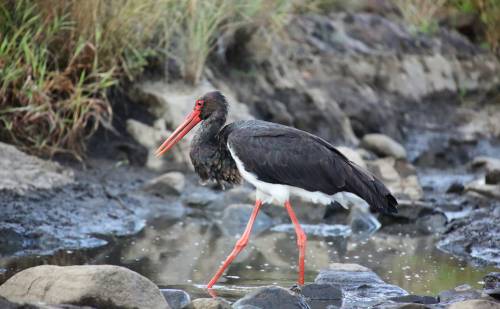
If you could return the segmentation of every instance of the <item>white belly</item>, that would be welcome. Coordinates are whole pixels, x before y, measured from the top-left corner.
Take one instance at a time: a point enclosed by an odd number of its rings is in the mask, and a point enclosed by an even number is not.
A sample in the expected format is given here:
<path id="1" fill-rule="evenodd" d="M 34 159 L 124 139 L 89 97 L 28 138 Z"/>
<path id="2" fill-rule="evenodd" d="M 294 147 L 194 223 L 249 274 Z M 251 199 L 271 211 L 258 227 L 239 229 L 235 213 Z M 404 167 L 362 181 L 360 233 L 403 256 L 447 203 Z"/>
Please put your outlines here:
<path id="1" fill-rule="evenodd" d="M 264 203 L 272 203 L 283 204 L 292 196 L 296 196 L 306 201 L 327 205 L 335 201 L 336 201 L 346 208 L 349 202 L 353 202 L 357 204 L 361 202 L 364 203 L 362 199 L 352 193 L 344 192 L 340 192 L 333 195 L 328 195 L 318 191 L 313 192 L 300 188 L 292 186 L 279 184 L 275 184 L 264 182 L 258 179 L 256 175 L 246 170 L 242 162 L 236 155 L 228 144 L 228 148 L 233 158 L 242 177 L 248 182 L 255 186 L 257 191 L 256 194 L 256 198 L 260 200 Z"/>

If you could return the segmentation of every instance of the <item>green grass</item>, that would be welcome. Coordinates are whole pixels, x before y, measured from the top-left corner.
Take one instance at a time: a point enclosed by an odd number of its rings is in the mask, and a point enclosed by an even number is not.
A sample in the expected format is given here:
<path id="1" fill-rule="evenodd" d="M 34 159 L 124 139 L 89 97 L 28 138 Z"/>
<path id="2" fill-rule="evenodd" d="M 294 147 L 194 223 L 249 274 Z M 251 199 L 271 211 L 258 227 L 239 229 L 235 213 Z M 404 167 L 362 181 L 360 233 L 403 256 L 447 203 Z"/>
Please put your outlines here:
<path id="1" fill-rule="evenodd" d="M 29 152 L 44 156 L 51 156 L 57 153 L 68 153 L 81 160 L 84 154 L 86 141 L 100 125 L 111 126 L 112 110 L 105 94 L 107 89 L 125 80 L 132 80 L 140 76 L 150 56 L 168 55 L 178 60 L 183 68 L 183 78 L 194 85 L 200 80 L 207 57 L 215 45 L 216 39 L 240 27 L 248 26 L 265 28 L 271 32 L 284 26 L 288 15 L 293 11 L 293 5 L 284 0 L 210 0 L 84 0 L 0 0 L 0 140 L 14 144 Z"/>

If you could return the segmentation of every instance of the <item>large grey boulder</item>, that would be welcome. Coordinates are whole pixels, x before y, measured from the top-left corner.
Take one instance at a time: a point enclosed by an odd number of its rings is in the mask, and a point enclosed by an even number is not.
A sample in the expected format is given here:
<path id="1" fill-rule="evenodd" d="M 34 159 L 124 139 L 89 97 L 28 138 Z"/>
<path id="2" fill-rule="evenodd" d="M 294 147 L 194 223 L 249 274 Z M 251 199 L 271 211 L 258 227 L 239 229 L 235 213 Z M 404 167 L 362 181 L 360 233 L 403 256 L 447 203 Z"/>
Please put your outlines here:
<path id="1" fill-rule="evenodd" d="M 0 142 L 0 190 L 7 190 L 22 193 L 28 190 L 34 190 L 41 189 L 45 190 L 63 186 L 74 182 L 74 177 L 72 171 L 64 168 L 55 162 L 47 161 L 41 159 L 24 153 L 11 145 Z"/>
<path id="2" fill-rule="evenodd" d="M 16 274 L 0 287 L 0 296 L 4 297 L 10 301 L 20 303 L 35 303 L 40 302 L 48 304 L 69 304 L 104 308 L 115 307 L 119 308 L 164 309 L 170 308 L 157 286 L 146 278 L 132 271 L 122 267 L 108 265 L 58 266 L 45 265 L 27 269 Z"/>

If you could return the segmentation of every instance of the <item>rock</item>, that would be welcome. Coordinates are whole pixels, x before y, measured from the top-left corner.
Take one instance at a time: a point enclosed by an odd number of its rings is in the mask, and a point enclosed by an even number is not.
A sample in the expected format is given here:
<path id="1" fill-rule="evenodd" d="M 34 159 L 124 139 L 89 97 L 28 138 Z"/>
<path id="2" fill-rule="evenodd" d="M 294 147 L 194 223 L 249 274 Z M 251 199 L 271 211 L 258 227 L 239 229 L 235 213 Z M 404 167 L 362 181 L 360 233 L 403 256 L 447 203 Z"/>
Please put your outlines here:
<path id="1" fill-rule="evenodd" d="M 389 298 L 389 300 L 400 303 L 406 303 L 425 304 L 435 304 L 439 302 L 439 300 L 435 297 L 430 296 L 410 295 L 404 295 L 406 296 L 401 296 Z"/>
<path id="2" fill-rule="evenodd" d="M 414 303 L 401 303 L 390 301 L 386 301 L 381 303 L 374 306 L 373 307 L 373 308 L 382 309 L 426 309 L 430 308 L 427 305 Z"/>
<path id="3" fill-rule="evenodd" d="M 484 284 L 483 288 L 484 288 L 483 292 L 490 296 L 495 298 L 500 301 L 500 272 L 492 272 L 488 274 L 483 278 Z"/>
<path id="4" fill-rule="evenodd" d="M 395 160 L 394 158 L 386 158 L 382 159 L 367 162 L 369 170 L 379 177 L 394 195 L 399 199 L 404 199 L 417 200 L 421 199 L 423 195 L 423 191 L 417 176 L 415 168 L 411 164 L 404 162 Z"/>
<path id="5" fill-rule="evenodd" d="M 230 303 L 225 300 L 221 298 L 200 298 L 193 300 L 189 307 L 187 308 L 192 309 L 231 309 L 231 307 Z"/>
<path id="6" fill-rule="evenodd" d="M 328 306 L 341 307 L 342 305 L 342 298 L 343 294 L 341 289 L 335 286 L 328 284 L 319 284 L 313 283 L 304 285 L 301 292 L 303 296 L 305 296 L 309 304 L 313 308 L 327 308 Z"/>
<path id="7" fill-rule="evenodd" d="M 9 301 L 2 297 L 0 297 L 0 308 L 3 309 L 94 309 L 96 308 L 85 306 L 81 307 L 83 306 L 65 305 L 49 305 L 41 303 L 33 304 L 19 304 L 13 303 Z"/>
<path id="8" fill-rule="evenodd" d="M 156 149 L 161 145 L 163 141 L 171 135 L 171 131 L 166 130 L 164 122 L 160 121 L 155 122 L 154 126 L 150 126 L 133 119 L 128 119 L 126 122 L 126 130 L 131 135 L 134 140 L 147 149 L 148 153 L 145 166 L 153 170 L 162 171 L 166 169 L 185 168 L 189 163 L 189 154 L 188 156 L 189 143 L 184 140 L 179 141 L 175 148 L 170 150 L 168 155 L 158 158 L 155 154 Z"/>
<path id="9" fill-rule="evenodd" d="M 4 297 L 11 301 L 21 303 L 27 303 L 41 302 L 51 304 L 63 304 L 67 303 L 100 308 L 104 307 L 165 309 L 170 308 L 156 285 L 141 275 L 122 267 L 107 265 L 64 266 L 66 267 L 44 265 L 27 269 L 16 274 L 0 286 L 0 296 Z"/>
<path id="10" fill-rule="evenodd" d="M 482 180 L 478 180 L 470 183 L 465 186 L 465 191 L 470 192 L 476 193 L 485 197 L 500 200 L 500 184 L 493 185 L 491 184 L 485 184 Z"/>
<path id="11" fill-rule="evenodd" d="M 472 299 L 474 300 L 469 300 L 457 302 L 452 304 L 447 308 L 449 309 L 500 309 L 500 303 L 495 302 L 487 300 L 479 299 Z"/>
<path id="12" fill-rule="evenodd" d="M 483 156 L 478 156 L 480 157 L 475 157 L 471 163 L 471 167 L 475 169 L 480 168 L 484 168 L 487 172 L 495 170 L 500 170 L 500 159 L 496 158 L 489 157 Z"/>
<path id="13" fill-rule="evenodd" d="M 381 226 L 381 225 L 377 218 L 370 212 L 368 207 L 364 208 L 365 207 L 360 207 L 356 205 L 350 208 L 350 212 L 348 218 L 350 225 L 352 233 L 361 236 L 367 236 L 372 234 L 378 230 Z"/>
<path id="14" fill-rule="evenodd" d="M 249 204 L 232 204 L 227 207 L 224 211 L 219 225 L 221 229 L 225 235 L 231 237 L 235 237 L 235 235 L 240 235 L 242 234 L 249 219 L 253 210 L 254 206 Z M 256 218 L 252 232 L 255 236 L 256 235 L 270 228 L 273 224 L 273 220 L 269 216 L 262 212 Z"/>
<path id="15" fill-rule="evenodd" d="M 487 172 L 485 176 L 485 180 L 486 184 L 494 185 L 496 184 L 500 184 L 500 168 L 498 169 L 494 169 Z"/>
<path id="16" fill-rule="evenodd" d="M 338 150 L 351 161 L 355 163 L 359 166 L 365 169 L 366 169 L 366 164 L 361 154 L 356 150 L 355 149 L 344 146 L 337 146 L 336 149 Z"/>
<path id="17" fill-rule="evenodd" d="M 453 220 L 448 226 L 448 230 L 437 244 L 438 248 L 444 251 L 460 257 L 479 265 L 495 265 L 500 268 L 500 211 L 496 211 L 500 206 L 491 206 L 472 211 L 467 217 Z"/>
<path id="18" fill-rule="evenodd" d="M 441 303 L 448 303 L 467 300 L 472 299 L 476 299 L 480 297 L 481 295 L 479 292 L 473 289 L 468 285 L 463 285 L 446 291 L 440 292 L 438 296 Z"/>
<path id="19" fill-rule="evenodd" d="M 328 284 L 321 284 L 313 283 L 311 284 L 307 284 L 303 286 L 302 290 L 302 294 L 306 297 L 313 300 L 338 300 L 342 299 L 343 293 L 342 295 L 342 290 L 335 286 Z"/>
<path id="20" fill-rule="evenodd" d="M 415 226 L 414 230 L 418 231 L 419 234 L 428 235 L 444 232 L 446 229 L 446 224 L 448 221 L 446 214 L 431 204 L 405 200 L 399 200 L 398 213 L 392 214 L 382 214 L 383 223 L 392 223 L 395 221 L 404 224 L 414 224 Z"/>
<path id="21" fill-rule="evenodd" d="M 55 162 L 47 161 L 26 154 L 20 151 L 11 145 L 0 142 L 0 191 L 6 190 L 22 194 L 29 190 L 40 190 L 38 189 L 48 190 L 74 183 L 74 176 L 72 171 L 61 166 Z"/>
<path id="22" fill-rule="evenodd" d="M 197 186 L 192 189 L 187 191 L 182 197 L 182 201 L 188 206 L 195 208 L 203 208 L 216 202 L 221 199 L 220 194 L 206 187 Z M 224 205 L 224 207 L 226 206 L 228 205 Z"/>
<path id="23" fill-rule="evenodd" d="M 174 289 L 162 289 L 160 290 L 167 302 L 171 309 L 181 309 L 186 307 L 191 303 L 191 299 L 189 294 L 186 292 L 182 290 Z"/>
<path id="24" fill-rule="evenodd" d="M 402 296 L 409 294 L 399 287 L 385 283 L 379 276 L 367 268 L 357 264 L 332 263 L 327 271 L 322 269 L 314 281 L 318 284 L 330 284 L 341 288 L 344 295 L 344 300 L 343 307 L 356 306 L 367 307 L 372 306 L 384 299 L 391 297 Z"/>
<path id="25" fill-rule="evenodd" d="M 448 188 L 446 191 L 446 193 L 451 194 L 449 193 L 462 194 L 465 190 L 465 185 L 459 182 L 453 182 Z"/>
<path id="26" fill-rule="evenodd" d="M 178 172 L 169 172 L 153 179 L 148 182 L 143 188 L 144 191 L 157 195 L 161 196 L 168 195 L 181 195 L 185 186 L 185 177 L 182 173 Z"/>
<path id="27" fill-rule="evenodd" d="M 285 308 L 309 309 L 310 308 L 305 299 L 304 296 L 283 288 L 274 286 L 265 287 L 259 288 L 239 300 L 233 304 L 233 309 L 254 308 L 266 309 Z M 254 307 L 247 307 L 252 306 Z"/>
<path id="28" fill-rule="evenodd" d="M 381 134 L 368 134 L 363 137 L 361 142 L 361 146 L 381 156 L 388 156 L 393 157 L 397 159 L 406 159 L 407 154 L 403 146 L 388 136 Z"/>

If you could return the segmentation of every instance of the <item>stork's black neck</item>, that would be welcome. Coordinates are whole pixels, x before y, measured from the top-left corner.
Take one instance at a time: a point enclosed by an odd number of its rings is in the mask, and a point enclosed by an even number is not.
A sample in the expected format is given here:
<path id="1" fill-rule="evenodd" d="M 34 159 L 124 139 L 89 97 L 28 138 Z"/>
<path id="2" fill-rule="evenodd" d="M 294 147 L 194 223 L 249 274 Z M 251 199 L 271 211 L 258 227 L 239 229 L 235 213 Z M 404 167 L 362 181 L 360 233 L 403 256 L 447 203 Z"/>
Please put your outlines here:
<path id="1" fill-rule="evenodd" d="M 202 180 L 214 180 L 223 188 L 225 183 L 239 183 L 241 178 L 227 146 L 225 137 L 221 135 L 226 120 L 227 112 L 227 108 L 222 108 L 213 112 L 210 116 L 203 120 L 192 142 L 190 154 L 191 160 L 196 171 Z"/>
<path id="2" fill-rule="evenodd" d="M 193 145 L 202 146 L 200 145 L 208 144 L 217 143 L 216 137 L 219 132 L 224 125 L 226 121 L 227 115 L 227 109 L 222 109 L 222 108 L 214 111 L 209 117 L 202 121 L 199 128 L 194 137 L 193 141 Z"/>

